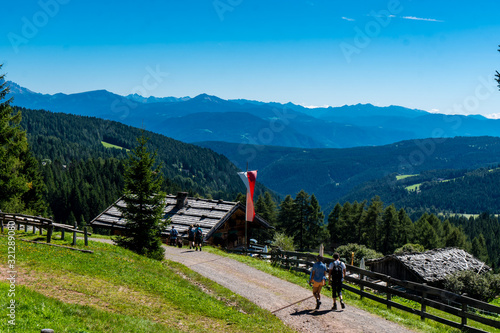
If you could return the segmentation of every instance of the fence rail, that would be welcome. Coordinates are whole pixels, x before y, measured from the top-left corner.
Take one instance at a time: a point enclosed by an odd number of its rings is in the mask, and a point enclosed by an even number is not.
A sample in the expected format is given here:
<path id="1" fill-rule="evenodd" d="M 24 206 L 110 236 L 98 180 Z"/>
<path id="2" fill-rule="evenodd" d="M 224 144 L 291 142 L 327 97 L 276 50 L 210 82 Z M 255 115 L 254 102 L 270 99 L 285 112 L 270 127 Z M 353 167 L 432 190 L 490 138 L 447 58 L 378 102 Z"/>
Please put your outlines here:
<path id="1" fill-rule="evenodd" d="M 465 296 L 456 294 L 449 291 L 409 281 L 398 280 L 386 275 L 366 270 L 350 265 L 346 265 L 347 271 L 345 281 L 359 286 L 359 289 L 344 283 L 343 288 L 358 295 L 386 305 L 389 308 L 393 307 L 420 316 L 422 320 L 430 319 L 443 324 L 470 332 L 487 332 L 467 325 L 468 319 L 500 330 L 500 321 L 478 315 L 476 312 L 487 312 L 500 318 L 500 307 Z M 316 259 L 316 255 L 274 249 L 271 253 L 271 261 L 281 267 L 307 273 L 309 272 Z M 427 311 L 427 307 L 431 307 L 455 316 L 459 318 L 460 323 L 431 314 Z M 420 308 L 416 309 L 393 301 L 391 296 L 398 296 L 419 303 Z M 381 296 L 365 291 L 365 288 L 373 290 Z M 334 259 L 324 258 L 325 263 L 329 264 Z"/>
<path id="2" fill-rule="evenodd" d="M 84 227 L 83 231 L 77 229 L 76 221 L 73 226 L 64 224 L 54 223 L 52 219 L 38 216 L 33 216 L 21 214 L 15 214 L 0 212 L 0 224 L 1 232 L 3 233 L 5 227 L 13 223 L 19 231 L 23 225 L 26 233 L 28 230 L 27 226 L 31 226 L 34 234 L 37 227 L 40 235 L 43 235 L 43 229 L 47 229 L 46 242 L 51 243 L 53 231 L 57 229 L 61 230 L 61 239 L 64 239 L 66 231 L 73 233 L 73 245 L 76 245 L 76 234 L 84 234 L 85 245 L 88 246 L 88 237 L 92 234 L 87 232 L 87 227 Z"/>

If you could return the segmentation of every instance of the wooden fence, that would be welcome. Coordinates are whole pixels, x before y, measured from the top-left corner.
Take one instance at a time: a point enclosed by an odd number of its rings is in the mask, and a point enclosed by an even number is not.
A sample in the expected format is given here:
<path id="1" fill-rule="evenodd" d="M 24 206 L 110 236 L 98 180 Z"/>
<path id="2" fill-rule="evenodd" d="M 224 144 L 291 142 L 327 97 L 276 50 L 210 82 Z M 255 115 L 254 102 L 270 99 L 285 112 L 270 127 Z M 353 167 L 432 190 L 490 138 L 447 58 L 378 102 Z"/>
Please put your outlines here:
<path id="1" fill-rule="evenodd" d="M 463 295 L 459 295 L 445 290 L 436 288 L 423 284 L 398 280 L 386 275 L 365 270 L 346 264 L 347 272 L 345 281 L 358 285 L 359 289 L 347 284 L 343 284 L 344 289 L 375 301 L 386 305 L 389 309 L 393 307 L 420 316 L 422 320 L 429 319 L 456 328 L 470 332 L 487 332 L 467 325 L 468 320 L 472 320 L 494 328 L 500 329 L 500 319 L 495 320 L 480 315 L 477 313 L 486 313 L 493 317 L 500 318 L 500 307 L 495 306 Z M 316 260 L 317 256 L 312 254 L 284 251 L 274 248 L 271 252 L 271 261 L 279 266 L 309 274 L 310 269 Z M 459 317 L 460 323 L 434 315 L 426 311 L 428 306 Z M 419 310 L 393 301 L 391 296 L 397 296 L 419 303 Z M 330 258 L 324 258 L 324 262 L 328 265 L 334 259 Z M 374 290 L 376 294 L 367 292 L 364 288 Z"/>
<path id="2" fill-rule="evenodd" d="M 47 229 L 46 239 L 47 243 L 51 243 L 52 235 L 54 230 L 57 229 L 61 230 L 61 239 L 64 239 L 66 231 L 73 233 L 73 245 L 76 245 L 76 234 L 84 234 L 85 245 L 88 246 L 88 238 L 91 234 L 87 232 L 87 227 L 84 227 L 83 231 L 78 230 L 76 223 L 72 226 L 58 223 L 54 223 L 52 219 L 36 216 L 32 216 L 21 214 L 13 214 L 0 212 L 0 227 L 2 232 L 11 225 L 20 230 L 23 226 L 24 231 L 28 232 L 27 226 L 32 226 L 32 233 L 36 233 L 36 228 L 38 228 L 39 234 L 43 236 L 43 229 Z"/>

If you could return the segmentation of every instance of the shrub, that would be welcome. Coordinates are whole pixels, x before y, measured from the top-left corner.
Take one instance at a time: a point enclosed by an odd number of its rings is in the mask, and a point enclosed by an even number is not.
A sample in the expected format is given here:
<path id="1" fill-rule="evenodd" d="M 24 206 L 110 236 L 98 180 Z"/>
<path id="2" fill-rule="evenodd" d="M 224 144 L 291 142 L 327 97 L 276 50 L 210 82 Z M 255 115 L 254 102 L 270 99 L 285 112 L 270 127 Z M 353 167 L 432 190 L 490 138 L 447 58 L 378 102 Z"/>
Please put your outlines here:
<path id="1" fill-rule="evenodd" d="M 283 233 L 276 232 L 274 236 L 271 245 L 280 248 L 281 250 L 288 251 L 294 251 L 294 242 L 293 237 L 289 237 Z"/>
<path id="2" fill-rule="evenodd" d="M 418 253 L 423 252 L 426 250 L 425 249 L 422 245 L 418 244 L 414 244 L 408 243 L 399 248 L 394 251 L 394 254 L 398 255 L 406 253 Z"/>
<path id="3" fill-rule="evenodd" d="M 353 264 L 358 267 L 362 258 L 369 259 L 374 259 L 383 257 L 383 254 L 376 251 L 372 249 L 368 248 L 364 245 L 355 244 L 351 242 L 350 244 L 339 246 L 335 251 L 339 253 L 341 260 L 346 261 L 349 265 L 351 262 L 352 253 L 354 253 L 354 259 Z"/>
<path id="4" fill-rule="evenodd" d="M 467 296 L 483 301 L 489 302 L 495 298 L 499 294 L 500 280 L 500 276 L 491 273 L 479 274 L 473 271 L 461 271 L 447 277 L 444 288 L 458 294 L 467 294 Z"/>

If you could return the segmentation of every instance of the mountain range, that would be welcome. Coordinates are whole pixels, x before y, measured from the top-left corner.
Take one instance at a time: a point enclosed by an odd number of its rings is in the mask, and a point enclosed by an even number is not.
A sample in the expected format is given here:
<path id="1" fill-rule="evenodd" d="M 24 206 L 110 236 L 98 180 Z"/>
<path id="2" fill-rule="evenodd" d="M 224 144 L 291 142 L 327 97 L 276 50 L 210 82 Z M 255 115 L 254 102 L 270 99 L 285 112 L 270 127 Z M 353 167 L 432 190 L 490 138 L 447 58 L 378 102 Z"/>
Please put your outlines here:
<path id="1" fill-rule="evenodd" d="M 364 146 L 376 146 L 390 144 L 398 141 L 434 137 L 477 136 L 483 135 L 500 136 L 499 120 L 495 120 L 476 115 L 472 116 L 434 114 L 422 110 L 410 109 L 399 106 L 378 107 L 370 104 L 360 104 L 347 106 L 309 109 L 295 104 L 266 103 L 241 99 L 237 100 L 224 100 L 215 96 L 202 94 L 192 98 L 188 97 L 151 97 L 147 98 L 137 95 L 121 96 L 104 90 L 100 90 L 71 94 L 58 93 L 53 95 L 37 93 L 9 81 L 13 105 L 34 109 L 41 109 L 118 121 L 125 124 L 146 129 L 188 143 L 194 143 L 204 141 L 221 141 L 233 143 L 308 148 L 344 148 Z"/>
<path id="2" fill-rule="evenodd" d="M 343 198 L 362 200 L 367 198 L 358 193 L 370 193 L 359 189 L 364 183 L 384 178 L 391 174 L 417 174 L 425 171 L 442 169 L 471 170 L 500 164 L 500 134 L 499 121 L 480 116 L 442 115 L 398 106 L 378 107 L 368 104 L 311 109 L 290 103 L 284 104 L 242 100 L 226 100 L 204 94 L 192 98 L 186 97 L 145 98 L 138 95 L 121 96 L 102 90 L 71 94 L 39 94 L 9 81 L 13 105 L 34 109 L 43 109 L 57 112 L 102 118 L 149 130 L 188 143 L 195 143 L 225 156 L 242 170 L 248 165 L 252 169 L 259 169 L 259 182 L 282 195 L 295 194 L 302 189 L 310 193 L 315 193 L 321 205 L 328 207 Z M 358 195 L 348 195 L 357 188 Z"/>

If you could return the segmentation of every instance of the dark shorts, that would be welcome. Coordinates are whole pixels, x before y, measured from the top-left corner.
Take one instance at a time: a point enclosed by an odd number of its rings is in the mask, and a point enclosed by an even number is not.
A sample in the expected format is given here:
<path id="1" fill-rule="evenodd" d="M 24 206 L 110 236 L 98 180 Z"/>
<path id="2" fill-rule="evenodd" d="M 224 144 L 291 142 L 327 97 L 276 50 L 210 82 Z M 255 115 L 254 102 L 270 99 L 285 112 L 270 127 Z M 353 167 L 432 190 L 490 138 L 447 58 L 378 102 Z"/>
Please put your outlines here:
<path id="1" fill-rule="evenodd" d="M 197 243 L 201 244 L 202 242 L 202 238 L 198 237 L 195 238 L 195 243 L 196 243 L 199 244 Z"/>
<path id="2" fill-rule="evenodd" d="M 195 241 L 194 236 L 188 236 L 188 240 L 190 241 L 194 241 L 194 239 Z"/>
<path id="3" fill-rule="evenodd" d="M 332 298 L 334 298 L 342 296 L 342 282 L 334 282 L 336 283 L 332 283 Z"/>

